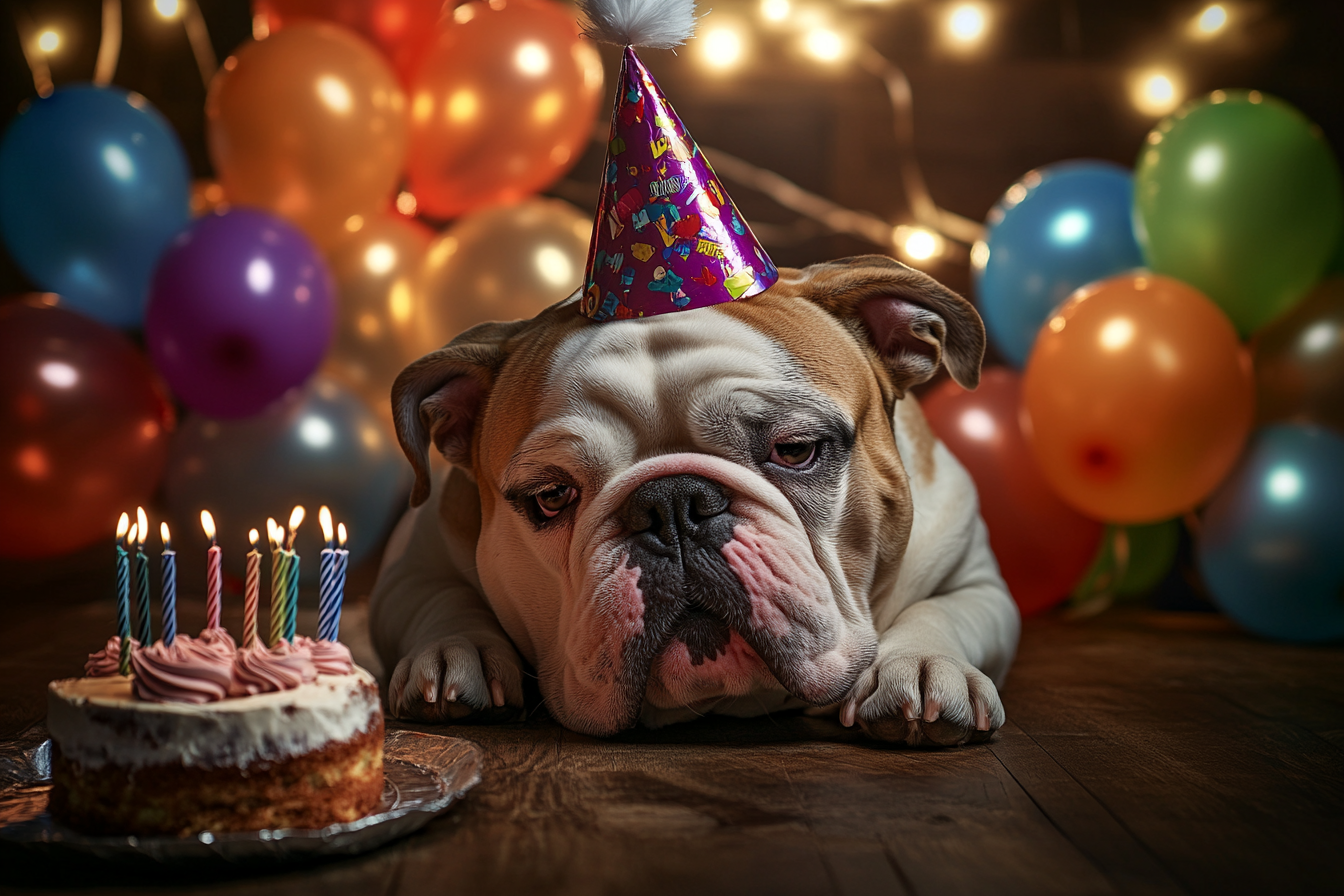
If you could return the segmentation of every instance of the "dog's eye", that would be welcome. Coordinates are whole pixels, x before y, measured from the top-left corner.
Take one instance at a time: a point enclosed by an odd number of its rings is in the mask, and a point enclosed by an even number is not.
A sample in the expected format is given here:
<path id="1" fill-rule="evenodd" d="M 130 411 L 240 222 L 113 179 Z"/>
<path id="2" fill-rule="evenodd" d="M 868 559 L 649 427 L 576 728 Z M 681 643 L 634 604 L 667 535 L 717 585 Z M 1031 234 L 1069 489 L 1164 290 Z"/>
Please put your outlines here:
<path id="1" fill-rule="evenodd" d="M 776 444 L 772 447 L 770 462 L 792 469 L 802 469 L 811 465 L 817 456 L 817 442 L 786 442 Z"/>
<path id="2" fill-rule="evenodd" d="M 554 517 L 577 498 L 578 493 L 574 486 L 558 484 L 536 494 L 535 499 L 539 509 L 544 516 L 548 518 Z"/>

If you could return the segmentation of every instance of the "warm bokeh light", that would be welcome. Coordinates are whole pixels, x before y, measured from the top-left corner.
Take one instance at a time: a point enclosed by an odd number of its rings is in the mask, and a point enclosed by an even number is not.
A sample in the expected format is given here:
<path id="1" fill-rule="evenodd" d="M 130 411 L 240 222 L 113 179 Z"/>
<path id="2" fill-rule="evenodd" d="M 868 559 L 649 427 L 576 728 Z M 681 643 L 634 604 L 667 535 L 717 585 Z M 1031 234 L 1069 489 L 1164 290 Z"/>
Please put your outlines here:
<path id="1" fill-rule="evenodd" d="M 396 210 L 400 213 L 407 216 L 413 216 L 416 214 L 418 205 L 416 198 L 411 192 L 403 191 L 397 195 L 395 202 Z"/>
<path id="2" fill-rule="evenodd" d="M 534 41 L 521 44 L 515 54 L 514 61 L 519 71 L 528 76 L 537 77 L 544 75 L 549 71 L 551 64 L 550 54 L 544 45 Z"/>
<path id="3" fill-rule="evenodd" d="M 844 38 L 838 33 L 828 28 L 816 27 L 808 32 L 805 39 L 805 46 L 808 53 L 814 58 L 824 62 L 834 62 L 840 60 L 846 53 L 846 44 Z"/>
<path id="4" fill-rule="evenodd" d="M 369 273 L 379 276 L 389 273 L 397 264 L 397 253 L 393 246 L 383 241 L 369 246 L 364 255 L 364 266 Z"/>
<path id="5" fill-rule="evenodd" d="M 1210 4 L 1193 20 L 1191 30 L 1195 36 L 1206 38 L 1214 36 L 1223 30 L 1228 22 L 1228 11 L 1222 4 Z"/>
<path id="6" fill-rule="evenodd" d="M 1156 116 L 1164 115 L 1175 109 L 1183 100 L 1183 92 L 1174 75 L 1165 71 L 1150 71 L 1141 74 L 1135 80 L 1131 90 L 1132 101 L 1137 109 L 1144 114 Z"/>
<path id="7" fill-rule="evenodd" d="M 54 30 L 48 29 L 41 32 L 37 38 L 37 45 L 40 50 L 45 53 L 51 53 L 57 50 L 61 43 L 61 37 L 59 33 Z"/>
<path id="8" fill-rule="evenodd" d="M 952 6 L 948 12 L 945 26 L 947 39 L 956 46 L 967 47 L 974 46 L 982 41 L 988 31 L 988 20 L 984 7 L 971 3 L 963 3 Z"/>
<path id="9" fill-rule="evenodd" d="M 902 255 L 910 261 L 925 261 L 940 256 L 944 251 L 945 243 L 941 236 L 926 228 L 906 225 L 900 225 L 893 230 L 893 240 Z"/>
<path id="10" fill-rule="evenodd" d="M 790 0 L 762 0 L 760 7 L 762 17 L 771 22 L 783 22 L 789 17 L 791 10 Z"/>
<path id="11" fill-rule="evenodd" d="M 166 19 L 173 19 L 180 15 L 183 5 L 181 0 L 154 0 L 154 9 L 160 16 Z"/>
<path id="12" fill-rule="evenodd" d="M 701 59 L 704 64 L 713 69 L 725 70 L 734 68 L 741 63 L 744 53 L 744 45 L 740 33 L 734 28 L 726 26 L 719 26 L 705 32 L 701 46 Z"/>

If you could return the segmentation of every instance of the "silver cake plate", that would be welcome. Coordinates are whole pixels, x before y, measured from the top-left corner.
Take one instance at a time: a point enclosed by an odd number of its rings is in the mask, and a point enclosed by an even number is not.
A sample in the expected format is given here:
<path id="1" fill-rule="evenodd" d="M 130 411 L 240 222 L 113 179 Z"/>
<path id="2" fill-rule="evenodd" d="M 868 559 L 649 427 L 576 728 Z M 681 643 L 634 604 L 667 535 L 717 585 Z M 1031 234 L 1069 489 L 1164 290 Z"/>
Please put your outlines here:
<path id="1" fill-rule="evenodd" d="M 34 728 L 17 740 L 0 744 L 0 840 L 53 858 L 78 856 L 124 864 L 169 866 L 224 862 L 234 866 L 275 864 L 364 853 L 417 830 L 448 808 L 480 780 L 482 758 L 480 748 L 464 739 L 400 730 L 387 732 L 384 746 L 385 788 L 379 805 L 364 818 L 319 829 L 281 829 L 240 832 L 203 832 L 187 837 L 145 836 L 90 836 L 56 823 L 46 809 L 50 790 L 50 742 L 44 729 Z"/>

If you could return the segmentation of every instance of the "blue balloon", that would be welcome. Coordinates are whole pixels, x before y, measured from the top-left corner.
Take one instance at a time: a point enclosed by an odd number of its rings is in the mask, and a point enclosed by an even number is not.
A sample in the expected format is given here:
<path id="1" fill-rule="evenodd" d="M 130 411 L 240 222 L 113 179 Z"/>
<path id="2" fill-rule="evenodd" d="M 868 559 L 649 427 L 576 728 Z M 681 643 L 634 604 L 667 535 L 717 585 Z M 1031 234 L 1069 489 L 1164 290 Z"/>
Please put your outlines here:
<path id="1" fill-rule="evenodd" d="M 1241 626 L 1263 636 L 1289 641 L 1314 642 L 1344 639 L 1344 438 L 1327 430 L 1306 424 L 1281 424 L 1263 428 L 1255 434 L 1236 469 L 1219 488 L 1205 510 L 1196 546 L 1197 564 L 1216 603 Z"/>
<path id="2" fill-rule="evenodd" d="M 980 308 L 990 339 L 1009 362 L 1019 368 L 1024 366 L 1040 329 L 1055 308 L 1080 286 L 1141 266 L 1142 260 L 1131 223 L 1133 180 L 1130 171 L 1106 162 L 1073 161 L 1055 164 L 1030 172 L 1008 190 L 987 216 L 987 259 L 975 258 L 976 287 Z"/>
<path id="3" fill-rule="evenodd" d="M 307 585 L 317 581 L 319 553 L 323 546 L 318 525 L 318 507 L 328 504 L 336 521 L 347 524 L 351 568 L 381 545 L 383 537 L 407 504 L 411 480 L 410 469 L 396 440 L 363 401 L 333 381 L 319 376 L 254 417 L 241 420 L 214 420 L 197 414 L 185 418 L 174 436 L 163 486 L 173 532 L 183 531 L 183 545 L 200 536 L 199 512 L 210 509 L 217 526 L 227 572 L 242 577 L 250 527 L 258 529 L 265 554 L 265 520 L 269 515 L 284 526 L 294 505 L 303 505 L 308 513 L 300 528 L 297 547 L 301 555 L 301 580 Z M 180 576 L 195 575 L 189 565 L 199 561 L 203 571 L 203 552 L 179 551 Z"/>
<path id="4" fill-rule="evenodd" d="M 169 240 L 190 218 L 190 172 L 183 149 L 166 120 L 139 95 L 114 88 L 79 85 L 60 89 L 34 102 L 10 125 L 0 145 L 0 231 L 10 252 L 23 272 L 42 289 L 60 294 L 63 306 L 124 329 L 138 327 L 143 319 L 149 281 L 157 259 Z"/>

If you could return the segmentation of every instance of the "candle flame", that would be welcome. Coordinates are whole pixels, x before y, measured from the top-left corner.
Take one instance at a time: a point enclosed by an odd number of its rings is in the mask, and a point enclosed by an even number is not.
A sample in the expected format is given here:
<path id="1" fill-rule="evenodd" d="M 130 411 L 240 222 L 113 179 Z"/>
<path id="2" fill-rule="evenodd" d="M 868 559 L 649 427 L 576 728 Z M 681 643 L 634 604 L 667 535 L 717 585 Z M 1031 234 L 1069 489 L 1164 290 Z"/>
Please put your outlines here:
<path id="1" fill-rule="evenodd" d="M 146 513 L 142 507 L 137 507 L 137 513 L 138 539 L 134 539 L 137 543 L 142 544 L 148 539 L 149 528 Z"/>
<path id="2" fill-rule="evenodd" d="M 274 518 L 267 517 L 267 531 L 268 539 L 271 544 L 273 550 L 278 548 L 283 538 L 283 534 L 277 534 L 279 527 Z"/>
<path id="3" fill-rule="evenodd" d="M 292 511 L 289 518 L 289 531 L 294 532 L 302 522 L 305 516 L 305 509 L 301 506 L 296 506 Z"/>
<path id="4" fill-rule="evenodd" d="M 323 504 L 319 511 L 319 520 L 323 535 L 324 540 L 329 543 L 333 540 L 333 524 L 331 512 L 327 506 Z"/>
<path id="5" fill-rule="evenodd" d="M 340 547 L 344 549 L 347 539 L 347 531 L 344 523 L 340 523 L 338 526 L 338 542 Z"/>
<path id="6" fill-rule="evenodd" d="M 215 523 L 212 516 L 208 510 L 202 510 L 200 515 L 202 528 L 207 536 L 214 542 L 216 538 L 216 530 Z"/>
<path id="7" fill-rule="evenodd" d="M 259 539 L 259 534 L 257 529 L 253 528 L 249 530 L 249 540 L 251 545 L 255 550 Z"/>
<path id="8" fill-rule="evenodd" d="M 121 541 L 127 534 L 130 526 L 128 513 L 124 512 L 119 517 L 116 529 L 116 537 L 117 541 Z"/>
<path id="9" fill-rule="evenodd" d="M 132 525 L 128 533 L 127 538 L 128 545 L 137 541 L 137 531 L 138 527 L 136 525 Z"/>
<path id="10" fill-rule="evenodd" d="M 168 524 L 165 522 L 161 522 L 160 527 L 160 531 L 161 537 L 165 550 L 171 550 L 171 544 L 169 528 Z"/>

